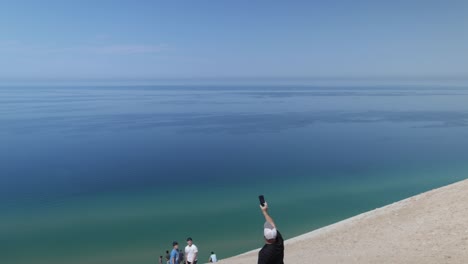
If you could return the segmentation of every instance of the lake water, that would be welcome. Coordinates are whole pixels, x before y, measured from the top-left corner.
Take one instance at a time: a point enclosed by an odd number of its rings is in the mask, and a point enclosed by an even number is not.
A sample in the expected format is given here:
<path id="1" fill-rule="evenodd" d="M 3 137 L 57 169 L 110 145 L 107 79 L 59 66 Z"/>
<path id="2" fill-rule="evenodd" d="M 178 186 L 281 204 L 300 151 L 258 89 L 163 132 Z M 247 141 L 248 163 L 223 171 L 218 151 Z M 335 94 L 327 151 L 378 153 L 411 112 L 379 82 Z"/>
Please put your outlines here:
<path id="1" fill-rule="evenodd" d="M 2 264 L 45 263 L 49 264 L 78 263 L 155 263 L 175 239 L 182 244 L 189 235 L 200 250 L 200 262 L 207 260 L 212 250 L 222 259 L 263 245 L 263 219 L 258 207 L 258 194 L 264 194 L 271 207 L 270 211 L 283 235 L 289 238 L 430 189 L 468 178 L 468 88 L 406 86 L 343 87 L 270 86 L 172 86 L 0 87 L 0 260 Z"/>

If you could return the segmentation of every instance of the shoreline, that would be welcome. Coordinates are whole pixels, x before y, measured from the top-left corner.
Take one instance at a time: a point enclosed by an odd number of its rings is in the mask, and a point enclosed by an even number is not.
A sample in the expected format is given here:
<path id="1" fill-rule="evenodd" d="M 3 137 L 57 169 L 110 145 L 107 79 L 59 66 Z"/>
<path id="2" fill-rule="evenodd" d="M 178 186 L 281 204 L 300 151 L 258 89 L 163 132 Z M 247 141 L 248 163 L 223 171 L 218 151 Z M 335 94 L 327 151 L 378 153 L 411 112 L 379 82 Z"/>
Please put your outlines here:
<path id="1" fill-rule="evenodd" d="M 316 263 L 457 263 L 466 263 L 468 259 L 468 228 L 465 223 L 468 219 L 468 178 L 448 185 L 425 192 L 361 214 L 289 239 L 285 241 L 285 262 L 306 263 L 311 259 Z M 259 249 L 255 249 L 236 256 L 221 260 L 220 263 L 232 264 L 256 263 Z"/>

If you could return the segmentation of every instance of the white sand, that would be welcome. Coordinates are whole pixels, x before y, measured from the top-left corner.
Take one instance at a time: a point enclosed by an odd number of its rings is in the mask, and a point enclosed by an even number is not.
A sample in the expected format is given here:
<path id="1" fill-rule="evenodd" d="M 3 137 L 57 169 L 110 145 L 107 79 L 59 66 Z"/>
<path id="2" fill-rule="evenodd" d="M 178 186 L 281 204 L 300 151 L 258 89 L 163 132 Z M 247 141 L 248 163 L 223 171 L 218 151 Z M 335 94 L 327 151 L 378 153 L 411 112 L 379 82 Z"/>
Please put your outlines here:
<path id="1" fill-rule="evenodd" d="M 285 241 L 285 263 L 315 263 L 319 264 L 354 263 L 358 264 L 375 263 L 390 263 L 394 264 L 405 263 L 432 264 L 455 263 L 468 264 L 468 179 L 460 182 L 427 192 L 357 216 Z M 221 261 L 222 264 L 230 264 L 257 263 L 258 249 L 253 251 Z"/>

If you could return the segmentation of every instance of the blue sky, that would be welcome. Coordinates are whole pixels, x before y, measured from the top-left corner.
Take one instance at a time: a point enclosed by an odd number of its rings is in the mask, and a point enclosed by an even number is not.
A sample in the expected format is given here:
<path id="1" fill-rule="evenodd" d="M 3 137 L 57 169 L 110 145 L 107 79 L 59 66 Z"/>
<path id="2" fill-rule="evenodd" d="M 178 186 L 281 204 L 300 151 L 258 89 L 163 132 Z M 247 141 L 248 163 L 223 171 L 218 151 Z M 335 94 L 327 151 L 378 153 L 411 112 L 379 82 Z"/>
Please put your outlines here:
<path id="1" fill-rule="evenodd" d="M 382 77 L 468 77 L 468 1 L 240 1 L 151 1 L 147 0 L 121 1 L 65 1 L 0 1 L 0 80 L 23 80 L 46 79 L 54 80 L 119 79 L 234 78 L 321 78 L 347 77 L 353 78 Z"/>

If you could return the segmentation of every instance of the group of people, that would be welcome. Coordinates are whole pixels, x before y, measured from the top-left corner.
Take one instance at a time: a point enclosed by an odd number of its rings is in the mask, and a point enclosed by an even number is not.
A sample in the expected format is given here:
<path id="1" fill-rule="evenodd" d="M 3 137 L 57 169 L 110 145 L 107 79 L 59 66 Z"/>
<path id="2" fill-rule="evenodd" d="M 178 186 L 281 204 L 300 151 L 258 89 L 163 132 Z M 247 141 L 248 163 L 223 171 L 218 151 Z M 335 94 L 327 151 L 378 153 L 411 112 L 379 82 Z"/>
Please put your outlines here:
<path id="1" fill-rule="evenodd" d="M 159 264 L 182 264 L 180 263 L 189 264 L 197 264 L 198 260 L 198 250 L 197 246 L 193 243 L 193 239 L 189 236 L 186 241 L 187 245 L 184 250 L 180 250 L 178 242 L 174 241 L 172 244 L 173 248 L 171 252 L 168 250 L 166 251 L 165 262 L 163 262 L 163 256 L 160 256 L 159 260 Z M 217 258 L 215 253 L 211 251 L 211 255 L 208 261 L 211 263 L 217 262 Z"/>
<path id="2" fill-rule="evenodd" d="M 262 213 L 265 218 L 264 233 L 265 244 L 260 251 L 258 257 L 258 264 L 284 264 L 283 260 L 284 258 L 284 240 L 281 234 L 277 229 L 276 225 L 272 218 L 268 212 L 268 205 L 266 202 L 260 206 Z M 187 245 L 184 251 L 179 250 L 178 242 L 174 241 L 173 244 L 172 252 L 166 251 L 166 264 L 197 264 L 198 258 L 198 248 L 193 244 L 193 240 L 189 237 L 187 240 Z M 208 262 L 213 263 L 218 261 L 214 252 L 212 252 Z M 160 255 L 159 264 L 163 264 L 163 257 Z"/>

